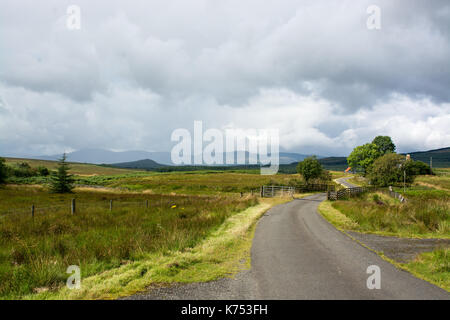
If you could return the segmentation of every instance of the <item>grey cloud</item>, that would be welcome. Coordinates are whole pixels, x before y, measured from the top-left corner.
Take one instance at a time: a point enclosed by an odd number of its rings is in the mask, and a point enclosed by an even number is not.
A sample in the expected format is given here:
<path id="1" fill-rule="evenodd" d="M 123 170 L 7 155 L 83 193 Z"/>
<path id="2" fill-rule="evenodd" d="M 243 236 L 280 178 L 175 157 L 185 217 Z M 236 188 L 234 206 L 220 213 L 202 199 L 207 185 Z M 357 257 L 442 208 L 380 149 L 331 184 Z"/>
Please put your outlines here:
<path id="1" fill-rule="evenodd" d="M 447 64 L 450 54 L 450 6 L 447 1 L 376 0 L 382 11 L 382 30 L 372 31 L 366 29 L 366 9 L 373 1 L 275 1 L 262 3 L 256 0 L 219 2 L 199 1 L 174 1 L 169 4 L 163 1 L 77 1 L 82 11 L 82 30 L 69 32 L 65 27 L 64 15 L 69 1 L 5 1 L 0 14 L 0 36 L 2 43 L 0 54 L 0 92 L 11 104 L 6 114 L 0 110 L 4 139 L 0 146 L 0 151 L 10 150 L 57 153 L 59 148 L 101 147 L 115 149 L 168 150 L 171 130 L 178 127 L 189 127 L 195 119 L 207 121 L 210 126 L 222 127 L 231 124 L 258 127 L 247 113 L 247 122 L 237 119 L 240 110 L 247 110 L 253 99 L 260 97 L 262 114 L 270 114 L 272 108 L 288 108 L 290 104 L 300 110 L 305 102 L 298 97 L 312 98 L 308 105 L 324 101 L 333 106 L 328 109 L 330 120 L 306 122 L 305 132 L 316 136 L 317 153 L 333 147 L 335 138 L 340 136 L 347 142 L 335 148 L 346 148 L 376 131 L 368 121 L 362 129 L 354 117 L 358 112 L 392 102 L 395 94 L 419 101 L 426 98 L 439 107 L 450 101 L 450 69 Z M 297 140 L 282 148 L 312 148 L 306 140 L 295 137 L 293 125 L 291 132 L 286 132 L 286 139 Z M 291 117 L 288 113 L 277 125 L 291 128 Z M 429 146 L 442 142 L 443 133 L 439 131 L 439 139 L 430 142 Z M 14 129 L 8 126 L 11 121 L 18 122 Z M 436 111 L 433 116 L 447 119 Z M 267 95 L 261 94 L 265 90 L 273 90 Z M 297 117 L 311 116 L 300 112 Z M 8 133 L 7 127 L 16 134 Z"/>

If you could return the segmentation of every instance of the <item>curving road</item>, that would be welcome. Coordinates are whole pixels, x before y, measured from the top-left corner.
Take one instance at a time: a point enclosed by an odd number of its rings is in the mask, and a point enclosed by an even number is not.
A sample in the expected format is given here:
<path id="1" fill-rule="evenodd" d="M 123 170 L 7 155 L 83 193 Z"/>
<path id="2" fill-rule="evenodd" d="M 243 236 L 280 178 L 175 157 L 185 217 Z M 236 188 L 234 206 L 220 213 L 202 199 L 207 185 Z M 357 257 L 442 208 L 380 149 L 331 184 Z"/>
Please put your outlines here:
<path id="1" fill-rule="evenodd" d="M 347 180 L 353 178 L 351 177 L 345 177 L 341 178 L 335 179 L 336 182 L 342 185 L 346 188 L 351 188 L 358 187 L 358 186 L 347 181 Z"/>
<path id="2" fill-rule="evenodd" d="M 415 277 L 404 271 L 400 271 L 371 251 L 363 247 L 339 231 L 317 214 L 317 207 L 320 201 L 324 200 L 324 195 L 316 195 L 311 197 L 295 201 L 273 208 L 265 218 L 259 223 L 252 248 L 252 271 L 258 284 L 259 296 L 263 298 L 280 299 L 450 299 L 450 294 L 439 288 Z M 380 266 L 381 276 L 381 289 L 368 289 L 366 284 L 368 276 L 367 267 L 373 265 Z"/>
<path id="3" fill-rule="evenodd" d="M 146 294 L 131 297 L 135 299 L 450 299 L 450 293 L 400 270 L 337 230 L 317 213 L 318 204 L 326 197 L 321 194 L 295 200 L 275 207 L 265 214 L 258 223 L 251 253 L 251 270 L 241 273 L 234 279 L 224 279 L 207 283 L 184 285 L 152 291 Z M 366 269 L 372 265 L 379 266 L 381 273 L 381 289 L 368 289 L 366 283 L 369 276 Z"/>

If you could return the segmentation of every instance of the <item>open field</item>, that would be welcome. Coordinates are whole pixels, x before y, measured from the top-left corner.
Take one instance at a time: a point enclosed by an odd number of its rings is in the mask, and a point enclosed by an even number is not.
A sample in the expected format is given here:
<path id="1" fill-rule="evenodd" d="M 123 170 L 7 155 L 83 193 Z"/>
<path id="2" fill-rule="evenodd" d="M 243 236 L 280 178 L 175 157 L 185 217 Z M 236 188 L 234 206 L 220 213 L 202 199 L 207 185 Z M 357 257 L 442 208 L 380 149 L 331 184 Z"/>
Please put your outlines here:
<path id="1" fill-rule="evenodd" d="M 70 173 L 74 174 L 75 185 L 114 188 L 131 191 L 159 194 L 210 194 L 233 193 L 256 191 L 263 185 L 281 185 L 290 186 L 304 184 L 302 176 L 298 174 L 285 174 L 281 173 L 269 176 L 260 175 L 260 170 L 252 169 L 220 170 L 212 168 L 207 170 L 160 172 L 112 168 L 87 164 L 70 163 Z M 50 176 L 33 176 L 31 177 L 8 177 L 9 184 L 32 185 L 47 185 L 50 180 Z M 26 162 L 33 168 L 42 166 L 52 169 L 56 168 L 58 162 L 40 160 L 14 159 L 9 158 L 6 163 L 10 165 L 15 163 Z M 331 176 L 335 178 L 346 176 L 346 173 L 339 171 L 330 171 Z"/>
<path id="2" fill-rule="evenodd" d="M 249 192 L 253 189 L 258 189 L 262 185 L 290 185 L 290 183 L 302 183 L 302 178 L 298 175 L 290 175 L 280 174 L 272 176 L 263 176 L 258 174 L 236 173 L 209 171 L 206 172 L 162 173 L 140 177 L 128 176 L 118 177 L 108 180 L 103 180 L 100 184 L 110 187 L 124 187 L 131 190 L 141 191 L 150 190 L 155 193 L 168 193 L 207 194 L 226 193 Z"/>
<path id="3" fill-rule="evenodd" d="M 195 246 L 181 250 L 171 250 L 163 254 L 157 253 L 149 253 L 144 255 L 142 259 L 131 261 L 116 268 L 83 279 L 81 290 L 69 290 L 65 287 L 55 292 L 43 292 L 38 294 L 26 296 L 25 299 L 113 299 L 129 295 L 146 290 L 150 287 L 156 288 L 163 287 L 175 282 L 180 283 L 202 282 L 215 280 L 225 277 L 231 277 L 238 272 L 250 268 L 250 252 L 255 226 L 259 218 L 272 206 L 290 200 L 286 198 L 278 198 L 276 199 L 264 199 L 257 205 L 235 214 L 226 219 L 223 223 Z"/>
<path id="4" fill-rule="evenodd" d="M 297 174 L 279 174 L 271 176 L 265 176 L 258 174 L 236 171 L 237 172 L 207 170 L 209 171 L 170 172 L 166 173 L 148 172 L 137 172 L 124 174 L 108 175 L 75 176 L 75 183 L 79 185 L 94 186 L 100 186 L 112 188 L 119 188 L 139 192 L 145 192 L 171 194 L 171 193 L 182 194 L 209 194 L 232 193 L 256 191 L 263 185 L 298 185 L 303 183 L 302 177 Z M 49 177 L 33 177 L 29 178 L 21 178 L 13 180 L 12 183 L 25 184 L 45 184 L 49 182 Z"/>
<path id="5" fill-rule="evenodd" d="M 100 166 L 92 164 L 72 163 L 69 162 L 71 168 L 70 173 L 76 175 L 84 176 L 97 175 L 108 175 L 121 174 L 140 171 L 133 169 L 125 169 L 115 168 Z M 32 159 L 10 158 L 5 158 L 7 165 L 12 165 L 24 162 L 28 163 L 32 168 L 36 168 L 40 166 L 46 167 L 50 170 L 56 170 L 58 165 L 58 161 L 38 160 Z"/>
<path id="6" fill-rule="evenodd" d="M 28 209 L 32 202 L 42 206 L 56 203 L 65 204 L 60 208 L 37 211 L 34 219 L 28 214 L 16 214 L 2 215 L 0 227 L 0 298 L 19 298 L 34 292 L 56 290 L 65 284 L 67 278 L 66 269 L 69 265 L 80 265 L 83 278 L 142 259 L 148 254 L 162 255 L 173 251 L 177 252 L 193 248 L 233 215 L 257 203 L 255 198 L 247 198 L 212 196 L 171 196 L 125 193 L 82 192 L 66 195 L 52 195 L 43 189 L 23 186 L 0 188 L 0 209 L 9 209 L 12 204 L 16 202 L 16 210 L 21 206 Z M 68 203 L 71 197 L 75 197 L 80 205 L 75 215 L 70 215 Z M 115 199 L 116 205 L 111 213 L 108 209 L 107 199 Z M 150 208 L 144 208 L 144 199 L 150 200 Z M 121 202 L 135 202 L 135 204 L 120 205 Z"/>
<path id="7" fill-rule="evenodd" d="M 274 204 L 289 199 L 262 199 L 259 205 L 257 199 L 249 195 L 250 190 L 258 190 L 262 184 L 298 184 L 303 182 L 301 176 L 281 174 L 273 176 L 263 176 L 247 171 L 206 171 L 157 173 L 115 169 L 121 174 L 105 174 L 100 171 L 109 168 L 79 164 L 75 177 L 77 183 L 85 186 L 76 188 L 73 194 L 51 194 L 46 185 L 47 177 L 25 178 L 18 181 L 25 184 L 11 184 L 0 188 L 0 298 L 64 297 L 74 294 L 68 291 L 61 296 L 60 292 L 68 276 L 65 271 L 69 265 L 80 265 L 83 279 L 89 278 L 93 287 L 82 294 L 77 293 L 77 298 L 93 298 L 117 296 L 144 288 L 153 282 L 208 280 L 227 275 L 232 269 L 230 264 L 242 260 L 243 252 L 249 252 L 251 244 L 251 228 L 263 212 Z M 246 232 L 243 239 L 240 232 L 228 239 L 227 250 L 211 253 L 212 249 L 223 246 L 222 241 L 207 250 L 195 248 L 221 230 L 221 237 L 230 237 L 228 225 Z M 112 285 L 105 284 L 104 277 L 108 272 L 121 281 Z M 128 278 L 131 264 L 136 267 L 133 282 Z M 47 165 L 54 162 L 27 161 L 33 166 Z M 76 199 L 76 213 L 71 215 L 70 204 L 72 199 Z M 242 226 L 225 222 L 237 216 Z M 30 212 L 32 203 L 35 207 L 33 219 Z M 246 192 L 246 196 L 240 198 L 237 192 Z M 113 210 L 109 209 L 110 200 L 113 200 Z M 251 213 L 248 217 L 240 214 L 247 211 Z M 127 285 L 133 283 L 132 289 Z M 191 252 L 196 252 L 193 258 Z"/>
<path id="8" fill-rule="evenodd" d="M 438 189 L 450 191 L 450 169 L 436 169 L 434 170 L 436 174 L 435 176 L 420 176 L 416 178 L 414 184 L 416 185 L 425 186 Z"/>

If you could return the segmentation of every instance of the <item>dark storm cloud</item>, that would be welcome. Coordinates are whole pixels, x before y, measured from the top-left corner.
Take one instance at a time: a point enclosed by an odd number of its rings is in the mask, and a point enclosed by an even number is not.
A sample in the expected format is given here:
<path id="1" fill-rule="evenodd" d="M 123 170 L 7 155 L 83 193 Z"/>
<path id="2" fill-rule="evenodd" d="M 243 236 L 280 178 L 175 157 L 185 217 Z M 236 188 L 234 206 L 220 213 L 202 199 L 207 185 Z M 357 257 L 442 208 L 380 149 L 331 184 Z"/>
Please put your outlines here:
<path id="1" fill-rule="evenodd" d="M 179 127 L 190 127 L 194 119 L 203 120 L 211 127 L 280 127 L 283 149 L 328 154 L 332 152 L 345 153 L 356 143 L 364 142 L 380 130 L 388 132 L 398 139 L 400 146 L 422 148 L 448 145 L 448 113 L 450 74 L 448 63 L 450 55 L 450 3 L 446 1 L 271 1 L 188 1 L 75 1 L 81 7 L 81 30 L 71 31 L 66 28 L 66 10 L 71 1 L 10 1 L 2 4 L 0 14 L 0 93 L 10 104 L 0 107 L 0 152 L 27 149 L 37 153 L 58 151 L 62 148 L 102 147 L 116 149 L 170 150 L 170 131 Z M 368 30 L 366 9 L 371 3 L 381 8 L 381 30 Z M 400 130 L 410 130 L 427 136 L 416 144 Z M 384 116 L 384 123 L 399 123 L 396 128 L 369 121 L 363 117 L 378 118 Z M 418 105 L 429 105 L 430 112 L 422 112 Z M 317 117 L 307 109 L 327 114 Z"/>

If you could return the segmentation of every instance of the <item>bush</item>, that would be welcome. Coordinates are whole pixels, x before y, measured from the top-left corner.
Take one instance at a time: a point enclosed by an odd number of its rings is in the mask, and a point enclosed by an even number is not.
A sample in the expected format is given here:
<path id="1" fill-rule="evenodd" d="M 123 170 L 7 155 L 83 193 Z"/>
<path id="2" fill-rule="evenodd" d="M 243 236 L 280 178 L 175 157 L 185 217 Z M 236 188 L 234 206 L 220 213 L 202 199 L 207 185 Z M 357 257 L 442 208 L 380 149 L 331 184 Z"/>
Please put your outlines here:
<path id="1" fill-rule="evenodd" d="M 325 170 L 323 170 L 321 175 L 319 176 L 319 180 L 322 182 L 326 183 L 331 181 L 332 180 L 332 176 L 330 172 L 331 171 Z"/>
<path id="2" fill-rule="evenodd" d="M 31 168 L 31 167 L 27 162 L 23 162 L 17 164 L 10 169 L 11 175 L 17 177 L 32 177 L 38 175 L 37 169 Z"/>
<path id="3" fill-rule="evenodd" d="M 372 198 L 374 202 L 378 203 L 382 200 L 380 200 L 380 196 L 377 194 L 373 194 Z"/>
<path id="4" fill-rule="evenodd" d="M 48 176 L 50 173 L 49 169 L 45 167 L 41 166 L 40 165 L 37 169 L 38 172 L 40 176 Z"/>
<path id="5" fill-rule="evenodd" d="M 315 179 L 318 178 L 323 174 L 323 170 L 322 166 L 315 156 L 311 156 L 306 158 L 302 161 L 298 163 L 297 168 L 298 173 L 302 175 L 306 182 L 308 184 L 311 179 Z"/>
<path id="6" fill-rule="evenodd" d="M 412 176 L 432 174 L 431 168 L 425 163 L 421 161 L 414 161 L 410 160 L 412 161 L 407 161 L 405 164 L 407 174 Z"/>
<path id="7" fill-rule="evenodd" d="M 409 184 L 412 183 L 417 175 L 427 174 L 431 172 L 430 167 L 423 162 L 410 160 L 405 160 L 405 156 L 389 153 L 376 160 L 369 169 L 367 176 L 372 184 L 378 186 L 384 186 L 395 185 L 404 181 Z"/>
<path id="8" fill-rule="evenodd" d="M 4 183 L 6 181 L 7 175 L 7 168 L 5 164 L 5 160 L 2 158 L 0 158 L 0 183 Z"/>
<path id="9" fill-rule="evenodd" d="M 368 170 L 367 177 L 372 185 L 381 186 L 385 186 L 394 185 L 398 182 L 403 180 L 403 172 L 401 169 L 402 161 L 404 161 L 404 157 L 400 155 L 396 154 L 387 154 L 374 161 L 372 165 Z"/>

